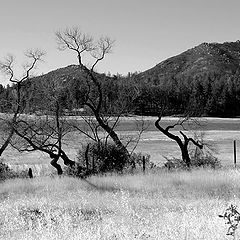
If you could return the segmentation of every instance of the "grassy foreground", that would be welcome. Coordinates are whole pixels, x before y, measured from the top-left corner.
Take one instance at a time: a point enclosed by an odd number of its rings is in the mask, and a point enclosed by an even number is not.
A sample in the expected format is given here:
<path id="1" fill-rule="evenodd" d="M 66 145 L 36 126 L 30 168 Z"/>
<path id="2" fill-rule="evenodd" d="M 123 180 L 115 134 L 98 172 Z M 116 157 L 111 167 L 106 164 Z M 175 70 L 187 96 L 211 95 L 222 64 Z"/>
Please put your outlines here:
<path id="1" fill-rule="evenodd" d="M 228 227 L 222 219 L 218 217 L 231 203 L 240 206 L 240 172 L 236 170 L 220 170 L 216 171 L 204 170 L 197 170 L 189 172 L 168 173 L 164 172 L 139 175 L 92 177 L 86 181 L 68 177 L 56 178 L 41 177 L 33 179 L 20 179 L 10 180 L 0 184 L 0 239 L 35 239 L 66 239 L 71 240 L 82 239 L 158 239 L 162 240 L 201 239 L 211 240 L 232 239 L 226 236 Z"/>

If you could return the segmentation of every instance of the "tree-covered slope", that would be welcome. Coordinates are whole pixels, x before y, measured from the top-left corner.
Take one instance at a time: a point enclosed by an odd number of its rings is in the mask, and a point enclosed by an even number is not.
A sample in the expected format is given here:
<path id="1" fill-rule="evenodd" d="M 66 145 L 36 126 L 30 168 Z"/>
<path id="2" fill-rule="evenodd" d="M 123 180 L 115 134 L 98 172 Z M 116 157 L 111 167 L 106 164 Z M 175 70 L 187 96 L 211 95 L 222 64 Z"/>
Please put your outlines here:
<path id="1" fill-rule="evenodd" d="M 161 89 L 163 95 L 168 96 L 168 112 L 174 114 L 179 114 L 188 112 L 194 115 L 224 116 L 235 116 L 240 115 L 240 41 L 235 42 L 215 43 L 203 43 L 176 56 L 170 58 L 158 64 L 154 67 L 138 75 L 139 81 L 143 81 L 154 89 Z M 154 112 L 154 110 L 159 103 L 154 105 L 150 112 Z M 154 99 L 161 99 L 160 94 Z"/>
<path id="2" fill-rule="evenodd" d="M 186 113 L 199 116 L 219 116 L 223 117 L 232 116 L 240 116 L 240 41 L 235 42 L 215 43 L 203 43 L 180 54 L 170 58 L 158 64 L 154 67 L 144 72 L 137 74 L 130 74 L 124 77 L 119 75 L 109 76 L 102 74 L 95 73 L 100 80 L 103 91 L 103 104 L 104 112 L 108 114 L 114 114 L 120 111 L 126 113 L 148 115 L 157 115 L 164 105 L 166 115 L 186 114 Z M 58 98 L 62 105 L 63 109 L 70 110 L 83 107 L 87 96 L 88 96 L 89 82 L 84 74 L 77 65 L 72 65 L 55 70 L 44 75 L 32 78 L 25 82 L 23 89 L 24 93 L 24 112 L 36 112 L 41 105 L 48 107 L 46 103 L 50 101 L 51 95 Z M 3 88 L 0 84 L 0 99 L 1 97 L 0 111 L 8 111 L 11 102 L 14 97 L 14 87 L 7 87 Z M 91 90 L 91 96 L 94 100 L 94 91 Z"/>
<path id="3" fill-rule="evenodd" d="M 170 58 L 158 64 L 154 67 L 140 74 L 144 78 L 149 78 L 153 80 L 161 81 L 163 79 L 172 77 L 176 78 L 189 77 L 194 78 L 201 75 L 206 74 L 235 74 L 238 69 L 239 71 L 240 63 L 240 40 L 235 42 L 226 42 L 222 44 L 218 43 L 203 43 L 176 56 Z"/>

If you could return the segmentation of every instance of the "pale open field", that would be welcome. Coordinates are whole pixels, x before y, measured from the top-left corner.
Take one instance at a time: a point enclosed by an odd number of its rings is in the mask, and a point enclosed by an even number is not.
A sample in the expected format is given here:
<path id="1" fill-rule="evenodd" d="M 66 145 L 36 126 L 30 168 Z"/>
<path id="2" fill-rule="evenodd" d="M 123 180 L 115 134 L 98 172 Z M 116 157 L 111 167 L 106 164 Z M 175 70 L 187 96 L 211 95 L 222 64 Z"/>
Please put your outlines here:
<path id="1" fill-rule="evenodd" d="M 22 240 L 38 239 L 45 240 L 61 239 L 76 240 L 95 239 L 105 240 L 122 239 L 197 240 L 202 239 L 211 240 L 232 239 L 226 236 L 228 227 L 223 219 L 218 217 L 231 203 L 240 207 L 240 174 L 239 170 L 224 169 L 215 171 L 207 170 L 195 170 L 191 172 L 150 172 L 145 175 L 138 174 L 133 176 L 129 175 L 121 176 L 90 177 L 87 181 L 68 177 L 37 177 L 33 179 L 14 179 L 1 183 L 0 194 L 0 239 L 13 240 L 11 239 Z M 239 140 L 240 119 L 204 119 L 206 135 L 205 139 L 217 146 L 223 165 L 232 166 L 232 143 L 233 139 Z M 161 163 L 164 156 L 178 156 L 177 146 L 153 128 L 154 118 L 147 118 L 150 127 L 143 134 L 137 150 L 149 154 L 154 161 Z M 52 171 L 47 156 L 37 152 L 32 154 L 20 154 L 12 149 L 8 149 L 3 157 L 6 162 L 23 170 L 31 165 L 35 175 L 43 175 Z M 65 146 L 70 155 L 74 159 L 78 148 L 84 139 L 77 134 L 71 134 Z M 123 137 L 135 134 L 134 119 L 124 119 L 118 130 Z M 164 124 L 167 124 L 174 119 L 164 118 Z M 236 239 L 240 238 L 238 230 Z"/>
<path id="2" fill-rule="evenodd" d="M 9 240 L 54 240 L 60 239 L 77 240 L 114 240 L 121 239 L 182 240 L 216 240 L 233 239 L 226 235 L 228 227 L 223 219 L 218 217 L 231 203 L 240 206 L 240 172 L 236 170 L 219 170 L 215 171 L 205 170 L 197 170 L 199 171 L 170 173 L 163 172 L 151 173 L 145 175 L 92 177 L 86 181 L 73 178 L 64 177 L 60 178 L 41 177 L 33 179 L 24 179 L 9 180 L 1 184 L 0 193 L 0 239 Z M 236 240 L 240 237 L 238 231 Z"/>
<path id="3" fill-rule="evenodd" d="M 200 125 L 198 131 L 205 131 L 205 138 L 206 142 L 212 145 L 216 150 L 216 155 L 221 161 L 224 166 L 233 166 L 233 140 L 237 140 L 237 145 L 240 139 L 240 118 L 226 118 L 222 119 L 218 118 L 199 118 Z M 175 142 L 172 141 L 167 138 L 155 128 L 154 123 L 156 118 L 152 117 L 145 117 L 144 120 L 148 128 L 142 135 L 136 151 L 142 152 L 151 155 L 151 160 L 160 165 L 165 161 L 164 156 L 171 157 L 178 157 L 180 153 L 178 147 Z M 18 153 L 16 150 L 9 148 L 4 154 L 2 158 L 13 167 L 22 169 L 27 168 L 30 164 L 36 173 L 37 175 L 40 171 L 39 163 L 41 164 L 42 172 L 49 170 L 49 157 L 39 152 L 29 153 Z M 136 119 L 139 121 L 143 118 L 139 117 L 129 117 L 131 118 L 123 117 L 118 127 L 118 132 L 123 139 L 126 139 L 130 136 L 136 136 Z M 86 140 L 84 137 L 76 133 L 73 133 L 68 136 L 65 146 L 66 151 L 72 159 L 76 159 L 77 151 Z M 162 119 L 162 124 L 165 126 L 170 123 L 176 122 L 176 118 L 166 117 Z M 240 166 L 240 146 L 237 150 L 238 161 Z M 193 131 L 188 134 L 193 134 Z"/>

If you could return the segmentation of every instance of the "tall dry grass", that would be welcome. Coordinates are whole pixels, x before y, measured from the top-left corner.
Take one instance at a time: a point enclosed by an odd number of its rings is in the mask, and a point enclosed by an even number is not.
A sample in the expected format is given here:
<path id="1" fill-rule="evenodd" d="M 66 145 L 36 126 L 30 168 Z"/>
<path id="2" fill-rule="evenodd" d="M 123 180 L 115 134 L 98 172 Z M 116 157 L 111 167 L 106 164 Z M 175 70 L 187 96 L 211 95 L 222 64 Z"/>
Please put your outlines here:
<path id="1" fill-rule="evenodd" d="M 229 239 L 226 235 L 227 227 L 222 219 L 218 217 L 231 203 L 240 206 L 240 172 L 236 170 L 198 170 L 190 172 L 179 172 L 171 173 L 163 172 L 133 175 L 92 177 L 86 181 L 67 177 L 58 178 L 42 177 L 31 179 L 15 179 L 7 181 L 1 184 L 0 191 L 0 239 L 74 239 L 148 239 L 175 240 L 187 239 L 191 240 L 198 239 L 216 240 Z"/>

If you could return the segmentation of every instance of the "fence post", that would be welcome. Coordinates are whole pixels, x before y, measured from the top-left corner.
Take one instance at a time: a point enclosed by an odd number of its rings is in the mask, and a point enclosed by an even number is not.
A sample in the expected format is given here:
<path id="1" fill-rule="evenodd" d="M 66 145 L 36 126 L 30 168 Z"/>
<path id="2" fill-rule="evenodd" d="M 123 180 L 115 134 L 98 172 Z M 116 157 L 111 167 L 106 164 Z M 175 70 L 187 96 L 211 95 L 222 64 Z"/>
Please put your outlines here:
<path id="1" fill-rule="evenodd" d="M 236 140 L 234 140 L 234 166 L 236 169 Z"/>
<path id="2" fill-rule="evenodd" d="M 143 157 L 143 161 L 142 159 L 143 163 L 143 173 L 145 173 L 146 160 L 144 155 Z"/>
<path id="3" fill-rule="evenodd" d="M 29 178 L 33 178 L 33 173 L 31 168 L 29 168 L 28 172 L 28 176 Z"/>

